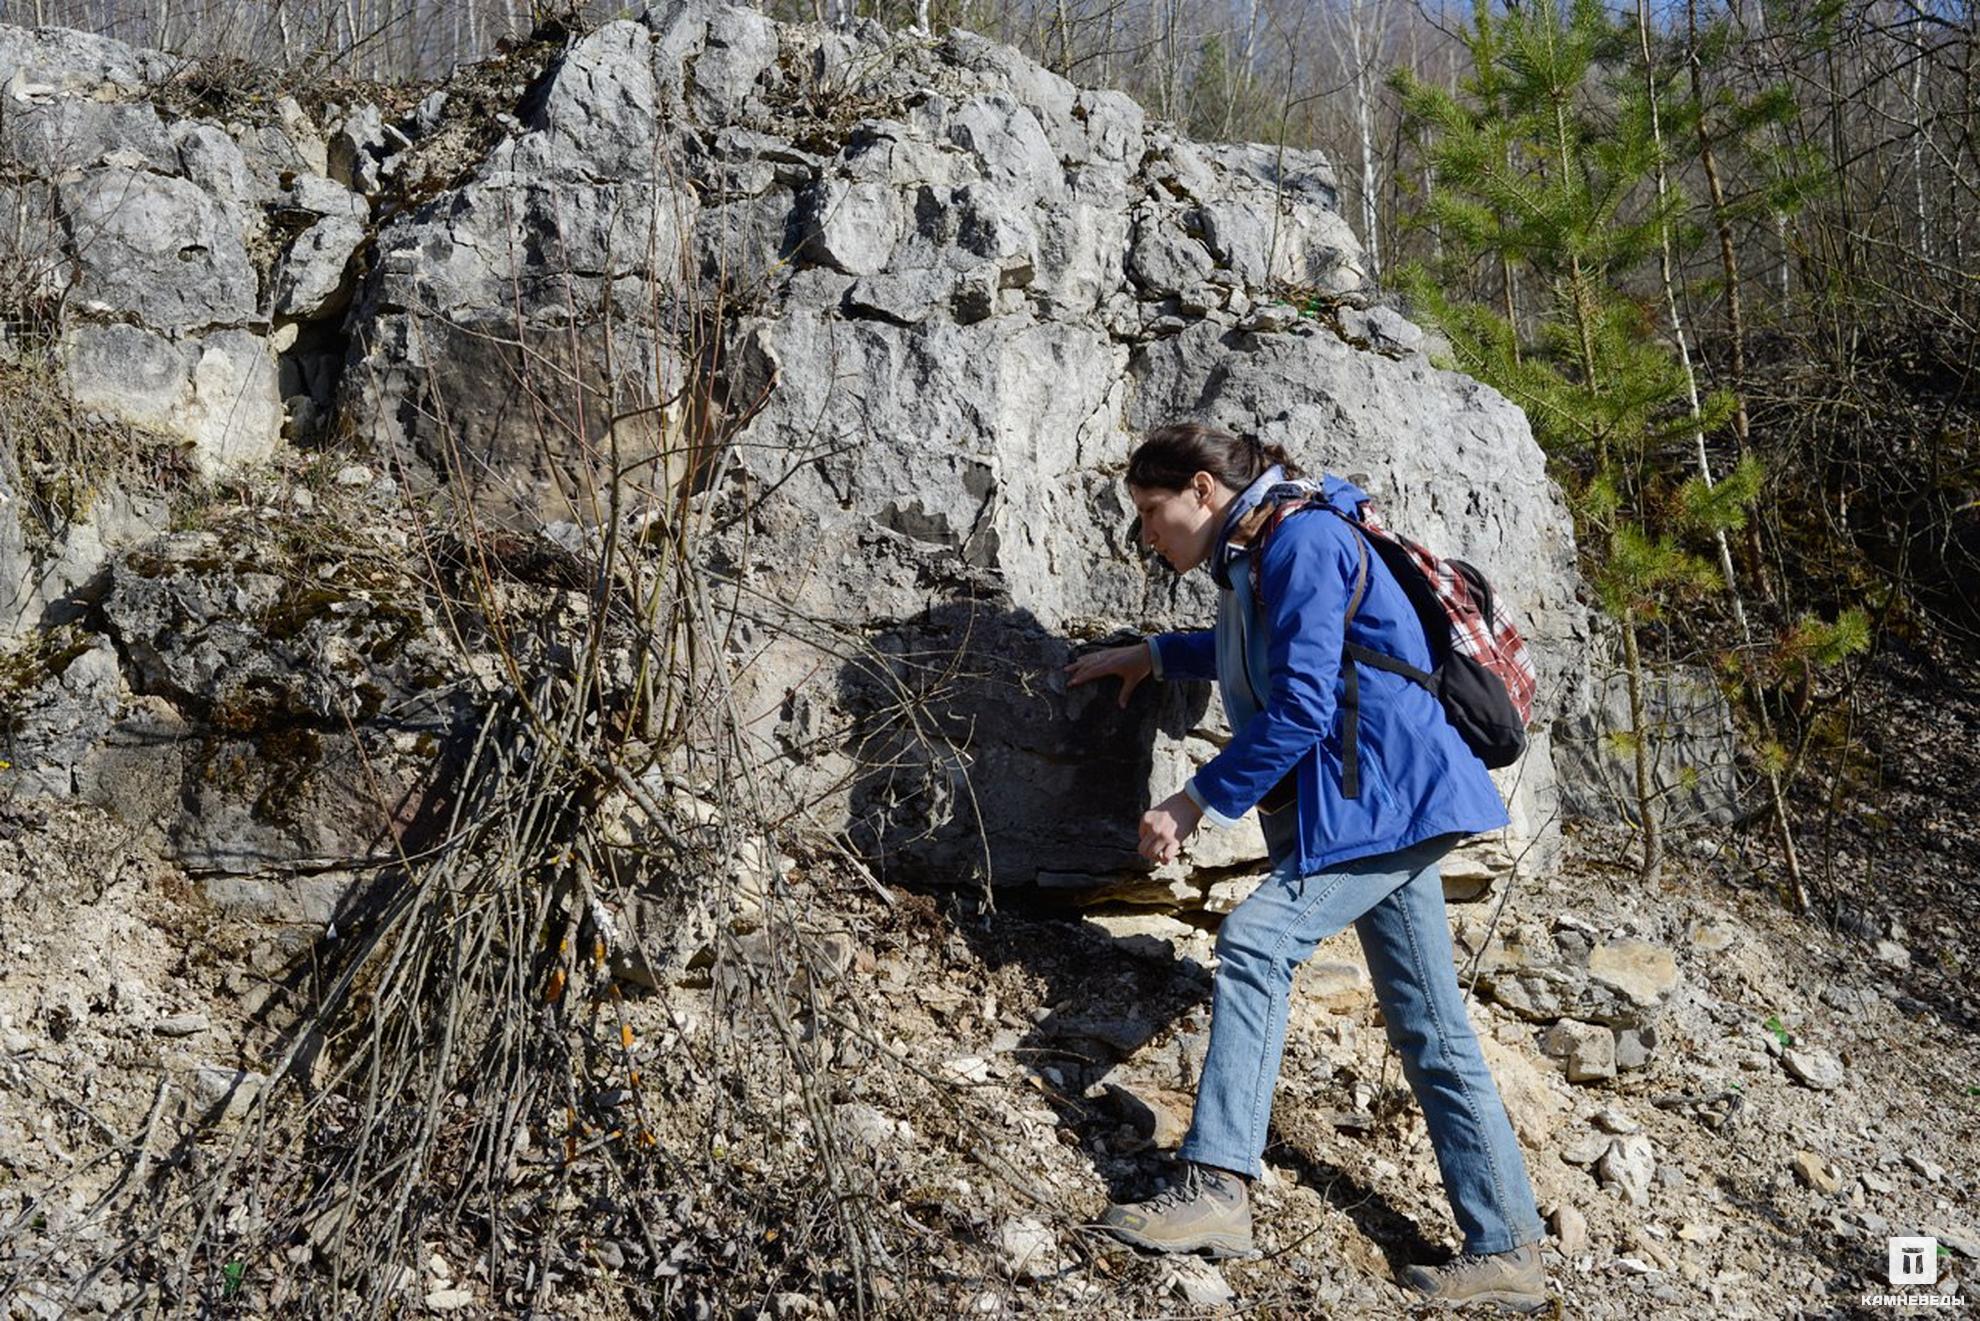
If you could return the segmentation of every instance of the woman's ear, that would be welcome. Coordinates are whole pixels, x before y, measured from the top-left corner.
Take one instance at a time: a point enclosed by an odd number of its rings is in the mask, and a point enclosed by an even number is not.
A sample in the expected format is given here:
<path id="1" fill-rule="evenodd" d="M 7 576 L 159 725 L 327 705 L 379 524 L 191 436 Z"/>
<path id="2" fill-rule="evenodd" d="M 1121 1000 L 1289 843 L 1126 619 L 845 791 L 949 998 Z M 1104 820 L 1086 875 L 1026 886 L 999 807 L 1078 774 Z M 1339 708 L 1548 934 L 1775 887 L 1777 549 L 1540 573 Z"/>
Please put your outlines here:
<path id="1" fill-rule="evenodd" d="M 1191 488 L 1196 495 L 1200 505 L 1207 505 L 1216 484 L 1215 480 L 1208 472 L 1198 471 L 1191 477 Z"/>

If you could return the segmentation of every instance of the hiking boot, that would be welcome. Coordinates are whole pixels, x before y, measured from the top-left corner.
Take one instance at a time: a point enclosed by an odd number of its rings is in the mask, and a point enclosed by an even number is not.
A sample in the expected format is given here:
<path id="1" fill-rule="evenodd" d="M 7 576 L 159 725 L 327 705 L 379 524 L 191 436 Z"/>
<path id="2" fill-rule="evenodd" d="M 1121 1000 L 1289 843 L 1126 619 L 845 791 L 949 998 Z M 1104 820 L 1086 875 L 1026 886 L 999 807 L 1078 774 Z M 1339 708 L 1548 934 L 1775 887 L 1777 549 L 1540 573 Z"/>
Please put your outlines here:
<path id="1" fill-rule="evenodd" d="M 1530 1243 L 1509 1251 L 1486 1255 L 1465 1254 L 1436 1267 L 1409 1266 L 1400 1271 L 1399 1282 L 1428 1301 L 1447 1304 L 1492 1303 L 1520 1313 L 1534 1312 L 1547 1305 L 1546 1279 L 1537 1244 Z"/>
<path id="2" fill-rule="evenodd" d="M 1214 1257 L 1238 1256 L 1252 1251 L 1251 1219 L 1245 1182 L 1237 1174 L 1185 1161 L 1176 1183 L 1147 1201 L 1109 1205 L 1100 1223 L 1116 1237 L 1139 1248 L 1168 1253 L 1205 1252 Z"/>

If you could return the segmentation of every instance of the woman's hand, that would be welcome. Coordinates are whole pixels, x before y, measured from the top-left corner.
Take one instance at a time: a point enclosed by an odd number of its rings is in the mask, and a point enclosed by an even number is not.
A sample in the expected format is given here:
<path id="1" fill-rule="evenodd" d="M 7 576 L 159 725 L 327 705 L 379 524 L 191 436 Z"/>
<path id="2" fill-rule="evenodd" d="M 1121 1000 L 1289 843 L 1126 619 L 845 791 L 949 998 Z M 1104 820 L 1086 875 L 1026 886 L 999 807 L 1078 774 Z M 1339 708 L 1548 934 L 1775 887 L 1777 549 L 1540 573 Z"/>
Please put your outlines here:
<path id="1" fill-rule="evenodd" d="M 1182 845 L 1195 830 L 1201 821 L 1202 811 L 1186 792 L 1178 792 L 1144 814 L 1140 822 L 1139 853 L 1157 865 L 1173 861 L 1179 856 Z"/>
<path id="2" fill-rule="evenodd" d="M 1106 648 L 1087 653 L 1071 662 L 1065 670 L 1069 687 L 1083 685 L 1110 676 L 1118 677 L 1121 681 L 1117 704 L 1124 709 L 1134 689 L 1152 673 L 1151 643 L 1142 642 L 1126 646 Z"/>

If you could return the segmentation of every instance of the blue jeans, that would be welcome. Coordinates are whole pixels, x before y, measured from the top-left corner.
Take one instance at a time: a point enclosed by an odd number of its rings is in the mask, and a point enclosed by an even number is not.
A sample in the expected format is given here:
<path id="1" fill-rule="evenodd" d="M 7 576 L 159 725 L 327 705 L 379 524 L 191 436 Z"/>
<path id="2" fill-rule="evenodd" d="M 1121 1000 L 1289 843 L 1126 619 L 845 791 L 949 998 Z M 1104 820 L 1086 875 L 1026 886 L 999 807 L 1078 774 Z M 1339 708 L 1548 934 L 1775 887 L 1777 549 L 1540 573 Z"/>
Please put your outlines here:
<path id="1" fill-rule="evenodd" d="M 1496 1253 L 1538 1240 L 1543 1232 L 1520 1149 L 1470 1021 L 1456 975 L 1438 862 L 1452 841 L 1443 838 L 1300 877 L 1282 865 L 1223 921 L 1218 940 L 1210 1042 L 1183 1158 L 1256 1178 L 1284 1046 L 1293 973 L 1323 939 L 1355 924 L 1390 1040 L 1421 1108 L 1466 1253 Z M 1267 816 L 1266 831 L 1276 859 L 1284 856 L 1276 840 L 1288 827 Z"/>

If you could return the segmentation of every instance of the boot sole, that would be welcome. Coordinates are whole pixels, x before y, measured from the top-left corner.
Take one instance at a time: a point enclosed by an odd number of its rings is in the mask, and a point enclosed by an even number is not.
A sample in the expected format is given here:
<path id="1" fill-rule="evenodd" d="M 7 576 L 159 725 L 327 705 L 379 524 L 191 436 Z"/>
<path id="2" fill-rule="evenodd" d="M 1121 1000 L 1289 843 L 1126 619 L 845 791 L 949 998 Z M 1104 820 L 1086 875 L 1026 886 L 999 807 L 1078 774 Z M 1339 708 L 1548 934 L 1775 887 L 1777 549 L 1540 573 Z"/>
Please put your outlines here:
<path id="1" fill-rule="evenodd" d="M 1551 1300 L 1545 1295 L 1537 1297 L 1530 1294 L 1489 1291 L 1461 1299 L 1445 1299 L 1425 1298 L 1421 1300 L 1424 1304 L 1440 1305 L 1445 1308 L 1469 1307 L 1478 1304 L 1490 1304 L 1524 1315 L 1536 1313 L 1546 1308 Z"/>
<path id="2" fill-rule="evenodd" d="M 1152 1252 L 1174 1254 L 1203 1253 L 1212 1259 L 1219 1259 L 1243 1256 L 1253 1251 L 1253 1244 L 1249 1235 L 1241 1239 L 1229 1235 L 1211 1234 L 1198 1236 L 1194 1238 L 1158 1240 L 1118 1226 L 1106 1226 L 1108 1232 L 1118 1239 L 1135 1247 Z"/>

